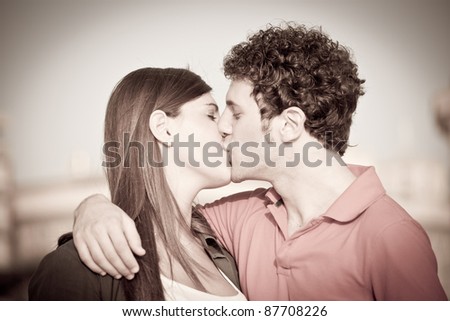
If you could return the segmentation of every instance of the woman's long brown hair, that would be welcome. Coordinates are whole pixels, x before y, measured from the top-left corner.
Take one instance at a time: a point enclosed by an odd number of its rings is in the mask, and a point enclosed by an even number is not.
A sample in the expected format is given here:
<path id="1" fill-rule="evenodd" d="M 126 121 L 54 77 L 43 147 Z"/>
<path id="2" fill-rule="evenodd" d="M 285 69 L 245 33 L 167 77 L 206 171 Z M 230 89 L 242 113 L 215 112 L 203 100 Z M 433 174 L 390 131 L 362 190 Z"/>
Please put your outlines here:
<path id="1" fill-rule="evenodd" d="M 179 241 L 177 231 L 190 231 L 195 235 L 199 233 L 212 233 L 204 218 L 196 212 L 193 216 L 190 228 L 184 220 L 166 180 L 161 166 L 151 166 L 149 162 L 162 163 L 162 155 L 154 137 L 149 128 L 149 121 L 151 113 L 156 110 L 162 110 L 170 117 L 178 116 L 182 105 L 212 90 L 198 75 L 184 69 L 165 68 L 143 68 L 130 73 L 119 82 L 112 93 L 108 103 L 105 120 L 105 143 L 118 142 L 116 151 L 120 156 L 120 165 L 108 166 L 106 170 L 112 201 L 127 213 L 135 222 L 142 241 L 142 245 L 146 251 L 145 255 L 137 258 L 141 269 L 132 281 L 124 281 L 125 294 L 128 300 L 164 300 L 164 293 L 161 281 L 158 255 L 155 234 L 160 238 L 167 251 L 169 257 L 179 262 L 193 282 L 203 288 L 195 272 L 202 269 L 186 253 Z M 144 152 L 137 144 L 145 147 Z M 124 146 L 127 140 L 129 146 Z"/>

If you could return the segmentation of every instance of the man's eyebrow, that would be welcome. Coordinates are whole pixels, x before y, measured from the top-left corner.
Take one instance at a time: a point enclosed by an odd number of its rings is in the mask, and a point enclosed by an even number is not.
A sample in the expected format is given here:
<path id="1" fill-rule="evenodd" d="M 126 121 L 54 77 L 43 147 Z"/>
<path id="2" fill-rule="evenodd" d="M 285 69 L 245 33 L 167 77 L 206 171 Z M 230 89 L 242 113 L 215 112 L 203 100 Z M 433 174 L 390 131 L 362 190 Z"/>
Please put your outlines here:
<path id="1" fill-rule="evenodd" d="M 226 100 L 226 105 L 231 108 L 234 109 L 234 107 L 237 107 L 242 109 L 242 107 L 233 101 L 231 100 Z"/>
<path id="2" fill-rule="evenodd" d="M 218 104 L 212 103 L 208 103 L 205 105 L 210 106 L 211 106 L 215 108 L 215 112 L 218 112 L 219 110 L 218 106 L 216 105 Z"/>

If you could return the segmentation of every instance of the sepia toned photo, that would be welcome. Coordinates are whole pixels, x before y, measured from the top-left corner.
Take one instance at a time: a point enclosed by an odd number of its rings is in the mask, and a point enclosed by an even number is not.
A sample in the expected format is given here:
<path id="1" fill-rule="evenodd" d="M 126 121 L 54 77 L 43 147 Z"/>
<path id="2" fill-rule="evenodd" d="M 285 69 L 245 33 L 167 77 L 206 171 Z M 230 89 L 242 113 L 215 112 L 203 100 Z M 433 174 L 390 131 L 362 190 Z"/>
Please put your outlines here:
<path id="1" fill-rule="evenodd" d="M 229 301 L 289 301 L 318 302 L 308 308 L 322 318 L 328 313 L 323 301 L 448 301 L 450 286 L 450 39 L 450 4 L 446 1 L 258 1 L 217 3 L 208 1 L 39 1 L 19 0 L 0 2 L 2 55 L 0 127 L 0 297 L 2 301 Z M 304 307 L 294 306 L 285 312 L 304 317 Z M 258 313 L 276 316 L 268 305 Z"/>

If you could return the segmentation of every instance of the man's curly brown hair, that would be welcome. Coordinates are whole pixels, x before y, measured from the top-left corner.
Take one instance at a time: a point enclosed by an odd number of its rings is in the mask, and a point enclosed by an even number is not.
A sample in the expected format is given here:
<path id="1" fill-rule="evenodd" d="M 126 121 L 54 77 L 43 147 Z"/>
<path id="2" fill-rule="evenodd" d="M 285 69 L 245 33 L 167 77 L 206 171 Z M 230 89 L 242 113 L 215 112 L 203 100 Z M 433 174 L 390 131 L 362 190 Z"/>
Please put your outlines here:
<path id="1" fill-rule="evenodd" d="M 337 42 L 332 41 L 328 36 L 319 29 L 309 29 L 302 25 L 297 25 L 293 23 L 287 23 L 283 26 L 275 26 L 269 25 L 267 29 L 260 31 L 249 37 L 247 41 L 234 46 L 224 59 L 224 72 L 226 77 L 233 80 L 250 80 L 254 86 L 253 95 L 259 104 L 262 120 L 270 120 L 287 108 L 294 106 L 300 107 L 306 116 L 305 129 L 328 149 L 343 155 L 347 147 L 352 117 L 356 108 L 358 97 L 364 94 L 362 86 L 364 80 L 359 79 L 357 66 L 351 59 L 349 51 Z"/>

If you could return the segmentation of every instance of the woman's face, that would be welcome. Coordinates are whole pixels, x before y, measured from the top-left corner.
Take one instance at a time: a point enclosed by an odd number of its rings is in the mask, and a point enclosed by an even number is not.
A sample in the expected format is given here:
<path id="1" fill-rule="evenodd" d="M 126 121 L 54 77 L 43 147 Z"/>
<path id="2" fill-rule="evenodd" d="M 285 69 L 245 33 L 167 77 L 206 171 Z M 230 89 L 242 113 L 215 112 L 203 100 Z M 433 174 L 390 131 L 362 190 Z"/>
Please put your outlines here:
<path id="1" fill-rule="evenodd" d="M 218 128 L 219 113 L 217 105 L 210 93 L 206 93 L 198 98 L 187 103 L 182 106 L 179 115 L 173 119 L 172 128 L 176 129 L 171 132 L 173 139 L 173 155 L 175 165 L 186 169 L 189 173 L 189 177 L 196 180 L 200 185 L 201 188 L 211 188 L 223 186 L 230 182 L 230 169 L 227 165 L 227 156 L 223 144 L 223 140 Z"/>

